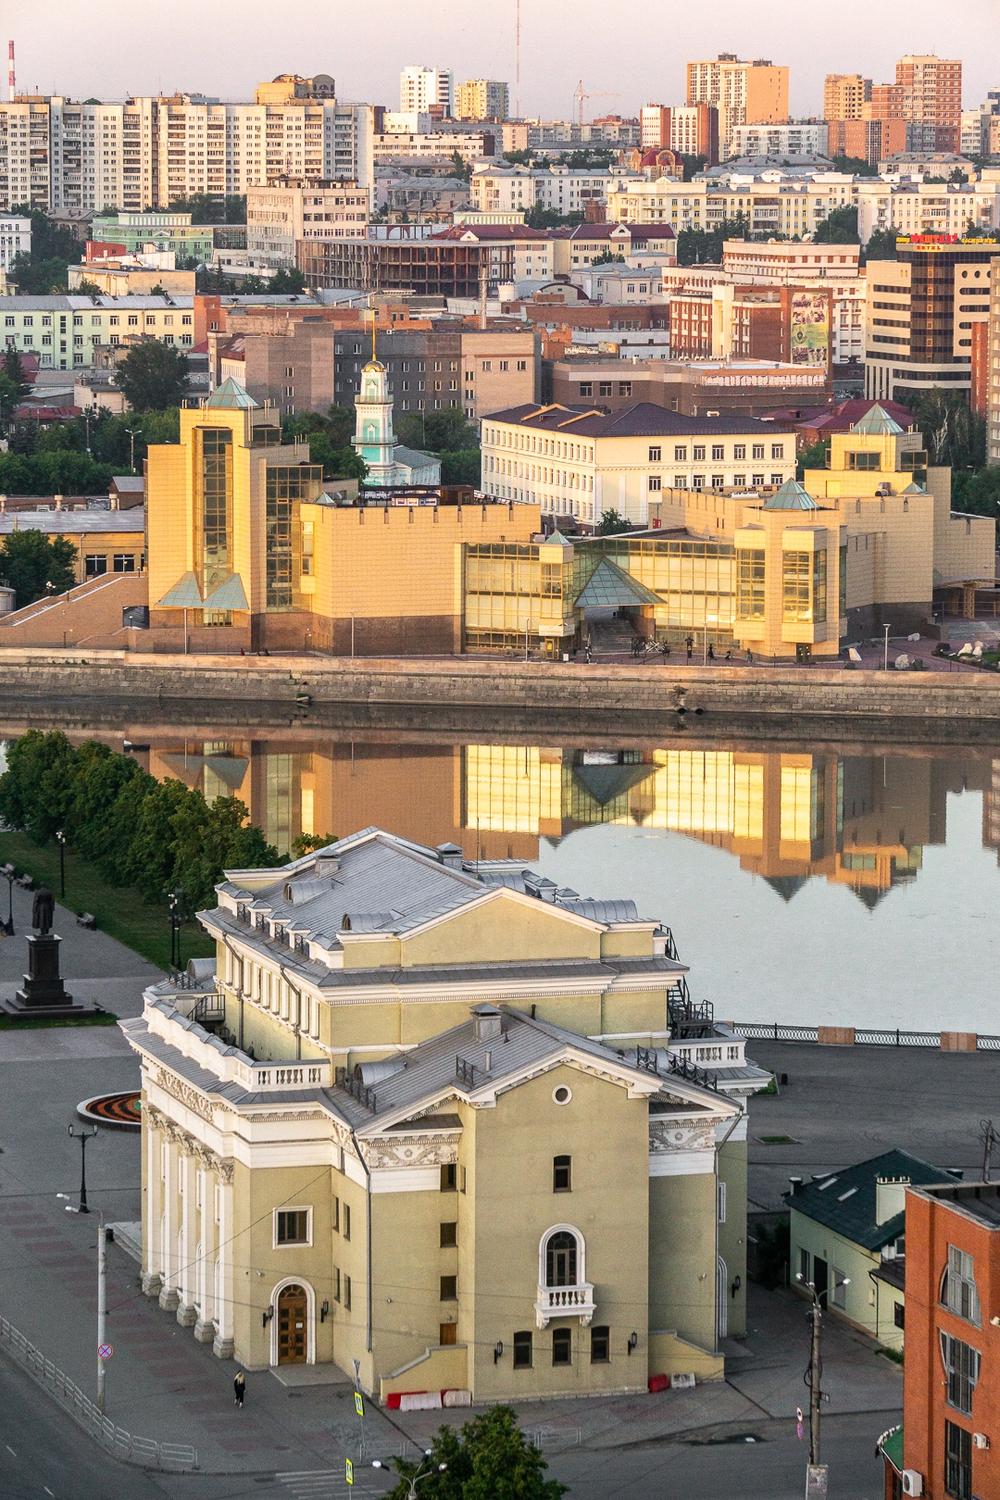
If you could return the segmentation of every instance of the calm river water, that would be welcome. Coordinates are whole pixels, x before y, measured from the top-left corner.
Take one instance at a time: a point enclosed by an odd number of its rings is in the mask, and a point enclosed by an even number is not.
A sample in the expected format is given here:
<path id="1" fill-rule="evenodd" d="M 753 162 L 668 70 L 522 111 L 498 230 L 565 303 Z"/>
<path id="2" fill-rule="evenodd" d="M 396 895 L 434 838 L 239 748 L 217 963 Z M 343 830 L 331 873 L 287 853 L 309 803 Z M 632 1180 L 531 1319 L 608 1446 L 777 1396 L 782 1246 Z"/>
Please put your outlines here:
<path id="1" fill-rule="evenodd" d="M 669 922 L 690 973 L 692 996 L 711 1000 L 722 1018 L 1000 1031 L 997 972 L 1000 901 L 1000 753 L 912 751 L 900 755 L 692 743 L 591 749 L 554 744 L 472 743 L 382 732 L 366 741 L 328 730 L 244 730 L 209 740 L 163 726 L 154 733 L 125 725 L 95 732 L 118 748 L 129 739 L 133 754 L 157 777 L 175 776 L 209 796 L 235 793 L 282 851 L 301 831 L 342 835 L 375 823 L 424 843 L 458 842 L 468 857 L 512 857 L 584 895 L 632 897 L 641 913 Z"/>

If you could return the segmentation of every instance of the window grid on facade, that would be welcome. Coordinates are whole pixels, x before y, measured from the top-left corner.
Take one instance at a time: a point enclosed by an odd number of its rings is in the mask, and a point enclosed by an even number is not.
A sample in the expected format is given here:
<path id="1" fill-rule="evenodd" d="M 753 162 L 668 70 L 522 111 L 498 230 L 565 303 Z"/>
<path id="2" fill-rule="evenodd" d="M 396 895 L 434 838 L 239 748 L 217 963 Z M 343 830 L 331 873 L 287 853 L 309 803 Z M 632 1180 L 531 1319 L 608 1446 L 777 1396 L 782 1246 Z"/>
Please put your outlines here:
<path id="1" fill-rule="evenodd" d="M 200 543 L 200 572 L 203 589 L 208 589 L 223 581 L 231 573 L 232 543 L 232 433 L 227 429 L 206 428 L 201 430 L 201 462 L 200 513 L 197 532 Z"/>
<path id="2" fill-rule="evenodd" d="M 978 1293 L 974 1275 L 973 1257 L 958 1247 L 949 1244 L 947 1264 L 942 1285 L 942 1302 L 949 1310 L 968 1321 L 978 1325 L 980 1318 Z"/>

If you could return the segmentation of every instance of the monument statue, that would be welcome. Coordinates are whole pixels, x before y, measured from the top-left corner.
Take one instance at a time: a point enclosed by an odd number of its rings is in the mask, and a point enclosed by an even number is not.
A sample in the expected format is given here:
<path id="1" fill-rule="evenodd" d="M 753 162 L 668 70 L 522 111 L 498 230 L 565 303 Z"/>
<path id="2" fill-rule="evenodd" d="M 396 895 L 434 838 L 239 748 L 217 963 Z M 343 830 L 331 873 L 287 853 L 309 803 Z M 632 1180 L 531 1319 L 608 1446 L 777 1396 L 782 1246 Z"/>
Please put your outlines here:
<path id="1" fill-rule="evenodd" d="M 54 900 L 53 893 L 47 888 L 43 886 L 38 888 L 34 895 L 32 910 L 32 927 L 43 936 L 51 933 L 54 914 Z"/>

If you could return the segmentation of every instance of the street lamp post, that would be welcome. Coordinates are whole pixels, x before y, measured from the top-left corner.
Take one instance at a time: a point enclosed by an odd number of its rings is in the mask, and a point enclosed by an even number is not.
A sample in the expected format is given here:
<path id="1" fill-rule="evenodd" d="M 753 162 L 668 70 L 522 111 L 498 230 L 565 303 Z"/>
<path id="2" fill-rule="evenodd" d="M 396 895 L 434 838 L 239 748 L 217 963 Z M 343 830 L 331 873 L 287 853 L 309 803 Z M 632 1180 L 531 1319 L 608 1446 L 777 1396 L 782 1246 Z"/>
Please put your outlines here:
<path id="1" fill-rule="evenodd" d="M 59 846 L 60 866 L 60 898 L 64 899 L 66 894 L 65 887 L 65 847 L 66 841 L 65 832 L 61 829 L 56 831 L 55 836 Z"/>
<path id="2" fill-rule="evenodd" d="M 821 1405 L 822 1401 L 821 1380 L 822 1365 L 821 1357 L 822 1298 L 829 1296 L 831 1292 L 850 1285 L 850 1278 L 845 1277 L 835 1280 L 834 1285 L 818 1292 L 813 1282 L 805 1280 L 799 1272 L 795 1278 L 810 1292 L 812 1304 L 810 1315 L 811 1319 L 810 1357 L 808 1368 L 803 1378 L 810 1394 L 809 1462 L 811 1467 L 820 1465 L 821 1459 Z"/>
<path id="3" fill-rule="evenodd" d="M 883 626 L 884 632 L 884 670 L 888 671 L 889 635 L 891 627 L 888 623 Z"/>
<path id="4" fill-rule="evenodd" d="M 427 1468 L 422 1467 L 411 1477 L 407 1477 L 406 1481 L 408 1485 L 407 1500 L 416 1500 L 418 1484 L 435 1474 L 442 1473 L 447 1470 L 447 1464 L 443 1462 Z M 376 1469 L 382 1469 L 386 1467 L 385 1463 L 381 1460 L 372 1460 L 372 1467 Z M 430 1457 L 429 1450 L 425 1457 Z"/>
<path id="5" fill-rule="evenodd" d="M 90 1130 L 85 1129 L 77 1130 L 72 1123 L 68 1127 L 68 1133 L 71 1138 L 80 1140 L 81 1146 L 81 1170 L 80 1199 L 77 1211 L 81 1213 L 88 1213 L 86 1178 L 85 1167 L 85 1154 L 87 1141 L 97 1135 L 97 1126 Z"/>
<path id="6" fill-rule="evenodd" d="M 138 429 L 127 428 L 126 432 L 129 438 L 130 444 L 130 470 L 131 474 L 135 475 L 135 439 Z"/>
<path id="7" fill-rule="evenodd" d="M 171 937 L 170 962 L 172 970 L 179 971 L 181 967 L 181 941 L 180 934 L 182 919 L 179 893 L 175 891 L 169 893 L 169 902 Z"/>
<path id="8" fill-rule="evenodd" d="M 15 866 L 10 862 L 0 867 L 0 874 L 8 881 L 8 915 L 6 921 L 0 924 L 0 929 L 8 936 L 14 936 L 14 928 L 12 906 L 12 890 L 16 872 Z"/>

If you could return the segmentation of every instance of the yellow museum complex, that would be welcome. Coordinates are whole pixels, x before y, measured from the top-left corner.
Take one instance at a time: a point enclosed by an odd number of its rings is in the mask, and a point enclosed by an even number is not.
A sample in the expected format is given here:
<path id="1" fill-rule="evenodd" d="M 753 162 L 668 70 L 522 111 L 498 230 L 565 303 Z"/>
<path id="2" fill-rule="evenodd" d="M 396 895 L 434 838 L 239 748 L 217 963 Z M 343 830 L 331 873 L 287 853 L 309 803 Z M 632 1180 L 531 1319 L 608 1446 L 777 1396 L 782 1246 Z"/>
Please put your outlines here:
<path id="1" fill-rule="evenodd" d="M 278 869 L 227 871 L 215 909 L 199 914 L 217 949 L 185 983 L 167 979 L 146 990 L 143 1015 L 119 1023 L 141 1063 L 143 1092 L 143 1289 L 218 1354 L 253 1368 L 333 1363 L 383 1402 L 430 1398 L 448 1405 L 532 1396 L 637 1391 L 665 1376 L 722 1377 L 724 1340 L 746 1326 L 746 1100 L 769 1076 L 744 1058 L 744 1043 L 691 997 L 670 929 L 630 900 L 584 898 L 513 860 L 467 860 L 456 844 L 425 847 L 373 826 Z"/>

